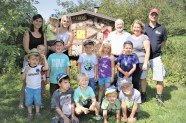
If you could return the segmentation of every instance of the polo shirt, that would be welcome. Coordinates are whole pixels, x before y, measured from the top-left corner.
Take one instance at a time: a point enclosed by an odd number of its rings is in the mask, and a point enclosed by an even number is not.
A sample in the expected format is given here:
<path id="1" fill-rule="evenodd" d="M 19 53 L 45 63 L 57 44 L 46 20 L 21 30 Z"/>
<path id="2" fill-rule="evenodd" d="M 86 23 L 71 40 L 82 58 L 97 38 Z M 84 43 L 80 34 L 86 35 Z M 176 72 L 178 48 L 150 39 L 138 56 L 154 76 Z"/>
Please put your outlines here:
<path id="1" fill-rule="evenodd" d="M 157 23 L 156 24 L 154 28 L 152 28 L 149 24 L 148 22 L 145 26 L 145 34 L 149 37 L 151 46 L 150 59 L 152 59 L 161 55 L 161 44 L 162 42 L 167 40 L 167 32 L 165 27 L 164 26 Z"/>

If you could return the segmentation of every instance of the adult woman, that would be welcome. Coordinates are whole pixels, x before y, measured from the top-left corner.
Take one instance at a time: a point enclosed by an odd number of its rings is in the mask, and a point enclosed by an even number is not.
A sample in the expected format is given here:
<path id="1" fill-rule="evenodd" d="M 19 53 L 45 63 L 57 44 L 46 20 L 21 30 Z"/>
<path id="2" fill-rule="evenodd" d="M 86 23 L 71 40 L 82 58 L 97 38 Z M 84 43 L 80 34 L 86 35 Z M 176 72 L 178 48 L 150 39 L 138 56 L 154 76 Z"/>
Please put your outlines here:
<path id="1" fill-rule="evenodd" d="M 139 63 L 136 68 L 136 71 L 133 73 L 132 80 L 134 87 L 135 88 L 139 90 L 140 80 L 141 82 L 141 88 L 142 92 L 143 92 L 145 85 L 144 87 L 144 83 L 146 83 L 147 71 L 148 62 L 150 54 L 150 43 L 149 39 L 146 35 L 142 34 L 144 33 L 144 24 L 139 20 L 135 20 L 131 26 L 131 29 L 133 33 L 129 38 L 129 40 L 131 40 L 133 44 L 133 53 L 136 54 L 137 57 L 139 61 Z M 143 98 L 143 93 L 142 94 L 142 100 Z"/>
<path id="2" fill-rule="evenodd" d="M 74 36 L 72 32 L 69 32 L 69 29 L 72 22 L 71 19 L 71 17 L 66 15 L 64 15 L 61 17 L 60 28 L 57 35 L 57 40 L 63 40 L 64 42 L 64 48 L 63 53 L 67 55 L 68 55 L 68 47 L 69 49 L 72 45 L 73 40 Z"/>
<path id="3" fill-rule="evenodd" d="M 39 14 L 32 16 L 32 22 L 30 27 L 30 31 L 26 31 L 24 34 L 23 41 L 23 47 L 27 55 L 31 49 L 36 48 L 37 48 L 38 45 L 42 44 L 44 45 L 46 50 L 47 50 L 47 46 L 46 37 L 43 31 L 42 30 L 43 21 L 43 17 Z M 23 104 L 24 98 L 24 94 L 25 82 L 23 82 L 23 85 L 21 91 L 20 97 L 20 101 L 19 108 L 24 108 Z M 25 60 L 24 59 L 23 66 L 23 67 L 27 65 L 29 63 Z"/>

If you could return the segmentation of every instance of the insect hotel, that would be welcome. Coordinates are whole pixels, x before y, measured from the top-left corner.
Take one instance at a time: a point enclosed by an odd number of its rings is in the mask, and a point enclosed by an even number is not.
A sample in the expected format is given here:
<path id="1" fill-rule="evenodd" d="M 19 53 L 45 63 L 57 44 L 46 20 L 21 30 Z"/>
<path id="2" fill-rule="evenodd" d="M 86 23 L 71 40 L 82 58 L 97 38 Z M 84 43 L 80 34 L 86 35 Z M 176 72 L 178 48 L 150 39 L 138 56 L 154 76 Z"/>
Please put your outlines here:
<path id="1" fill-rule="evenodd" d="M 116 19 L 108 16 L 106 16 L 97 12 L 98 8 L 98 7 L 94 9 L 94 12 L 86 10 L 84 10 L 77 12 L 68 14 L 68 16 L 70 16 L 72 20 L 72 24 L 70 28 L 71 31 L 74 32 L 74 38 L 72 46 L 69 50 L 69 56 L 77 57 L 80 54 L 84 51 L 83 45 L 83 41 L 84 41 L 87 39 L 93 40 L 95 44 L 95 50 L 94 48 L 95 54 L 99 49 L 103 40 L 107 38 L 109 32 L 111 32 L 114 27 L 114 24 Z"/>

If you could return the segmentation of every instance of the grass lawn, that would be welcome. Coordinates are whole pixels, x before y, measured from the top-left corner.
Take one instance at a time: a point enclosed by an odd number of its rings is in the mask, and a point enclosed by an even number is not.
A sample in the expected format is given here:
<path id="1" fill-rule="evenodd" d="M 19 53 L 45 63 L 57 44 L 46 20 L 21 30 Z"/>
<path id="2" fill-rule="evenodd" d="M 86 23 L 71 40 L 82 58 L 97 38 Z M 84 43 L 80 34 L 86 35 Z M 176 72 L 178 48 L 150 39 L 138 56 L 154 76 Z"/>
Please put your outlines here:
<path id="1" fill-rule="evenodd" d="M 165 99 L 164 106 L 159 106 L 156 104 L 155 95 L 155 83 L 153 82 L 149 82 L 148 91 L 148 101 L 146 102 L 141 105 L 141 111 L 139 115 L 140 119 L 137 123 L 173 123 L 177 122 L 178 123 L 182 123 L 186 121 L 185 113 L 186 111 L 186 94 L 186 90 L 185 85 L 174 85 L 167 82 L 165 82 L 164 97 Z M 21 83 L 19 75 L 9 75 L 5 74 L 7 75 L 2 75 L 0 78 L 0 114 L 1 118 L 0 119 L 0 123 L 50 123 L 53 115 L 52 111 L 50 109 L 50 99 L 48 91 L 45 98 L 44 96 L 44 110 L 43 108 L 41 112 L 43 116 L 39 119 L 35 119 L 31 121 L 26 120 L 27 113 L 27 109 L 21 110 L 18 109 L 19 99 L 19 92 L 21 87 Z M 87 123 L 88 122 L 96 122 L 93 118 L 93 114 L 91 114 L 87 116 L 83 116 L 81 122 Z M 114 123 L 115 121 L 115 116 L 113 116 L 109 118 L 110 123 Z M 48 89 L 48 84 L 47 87 Z"/>

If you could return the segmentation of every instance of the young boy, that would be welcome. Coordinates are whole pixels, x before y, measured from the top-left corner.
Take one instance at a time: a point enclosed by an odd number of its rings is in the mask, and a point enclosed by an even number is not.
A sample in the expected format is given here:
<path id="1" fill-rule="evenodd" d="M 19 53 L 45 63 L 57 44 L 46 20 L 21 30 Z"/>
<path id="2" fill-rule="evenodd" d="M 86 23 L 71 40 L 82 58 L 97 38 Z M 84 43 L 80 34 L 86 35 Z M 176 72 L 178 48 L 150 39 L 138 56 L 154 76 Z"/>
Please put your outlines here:
<path id="1" fill-rule="evenodd" d="M 88 111 L 95 111 L 96 116 L 96 120 L 101 120 L 102 118 L 99 114 L 99 105 L 97 101 L 96 102 L 95 94 L 91 87 L 89 85 L 88 87 L 89 80 L 88 76 L 84 73 L 80 74 L 78 74 L 77 79 L 79 87 L 76 89 L 75 90 L 74 95 L 74 99 L 76 106 L 75 111 L 77 115 L 78 113 L 78 115 L 82 113 L 86 114 L 90 112 Z"/>
<path id="2" fill-rule="evenodd" d="M 51 54 L 48 58 L 49 70 L 47 71 L 47 75 L 46 77 L 48 82 L 50 82 L 50 95 L 52 96 L 54 91 L 59 88 L 59 86 L 57 82 L 56 77 L 59 73 L 64 73 L 68 75 L 70 75 L 70 64 L 69 57 L 62 52 L 63 50 L 64 42 L 61 40 L 56 40 L 54 44 L 55 46 L 55 53 Z"/>
<path id="3" fill-rule="evenodd" d="M 53 53 L 55 49 L 55 47 L 53 46 L 57 37 L 56 36 L 56 35 L 58 31 L 58 24 L 59 24 L 58 20 L 58 16 L 55 14 L 51 14 L 51 15 L 48 22 L 46 34 L 47 39 L 47 43 L 49 51 L 49 54 Z"/>
<path id="4" fill-rule="evenodd" d="M 108 113 L 111 112 L 116 113 L 116 115 L 117 123 L 120 123 L 120 112 L 121 106 L 120 102 L 117 98 L 117 94 L 118 96 L 116 89 L 116 87 L 112 85 L 112 86 L 107 87 L 105 91 L 105 97 L 102 102 L 101 108 L 103 111 L 103 113 L 104 123 L 108 123 Z"/>
<path id="5" fill-rule="evenodd" d="M 135 122 L 138 118 L 138 113 L 140 108 L 141 98 L 140 92 L 136 89 L 133 88 L 133 86 L 132 82 L 128 77 L 127 79 L 123 79 L 120 81 L 121 89 L 120 93 L 119 94 L 119 98 L 121 102 L 122 112 L 123 118 L 122 116 L 122 121 L 127 122 L 127 121 L 131 123 Z"/>
<path id="6" fill-rule="evenodd" d="M 97 75 L 98 67 L 97 58 L 95 54 L 93 52 L 94 46 L 94 42 L 90 40 L 86 40 L 84 43 L 85 53 L 80 54 L 78 61 L 78 73 L 84 73 L 88 75 L 89 79 L 89 86 L 93 89 L 94 93 L 96 89 L 95 82 L 97 82 Z"/>
<path id="7" fill-rule="evenodd" d="M 57 77 L 57 81 L 60 88 L 55 91 L 52 97 L 51 107 L 54 111 L 55 109 L 55 116 L 52 123 L 59 123 L 57 122 L 64 123 L 71 123 L 73 120 L 73 123 L 78 123 L 79 121 L 77 117 L 75 116 L 74 111 L 74 101 L 73 96 L 74 92 L 72 88 L 70 88 L 70 80 L 69 76 L 63 73 L 59 73 Z"/>
<path id="8" fill-rule="evenodd" d="M 27 106 L 28 110 L 28 119 L 32 119 L 33 118 L 32 107 L 33 102 L 34 102 L 36 111 L 35 117 L 37 118 L 38 117 L 42 114 L 40 114 L 41 98 L 41 71 L 44 71 L 48 69 L 48 64 L 46 59 L 45 56 L 40 54 L 37 49 L 33 48 L 35 49 L 30 50 L 30 51 L 27 56 L 28 61 L 29 65 L 25 66 L 22 71 L 23 72 L 22 77 L 23 80 L 26 80 L 25 97 L 25 105 Z M 43 66 L 39 64 L 42 56 L 43 60 L 44 58 L 45 65 Z"/>
<path id="9" fill-rule="evenodd" d="M 130 78 L 132 81 L 132 75 L 133 73 L 136 69 L 136 65 L 138 62 L 137 58 L 133 53 L 132 55 L 133 45 L 131 41 L 126 41 L 123 46 L 123 54 L 119 55 L 118 60 L 117 58 L 118 62 L 117 65 L 119 73 L 117 83 L 119 92 L 121 89 L 120 80 L 123 78 Z"/>

